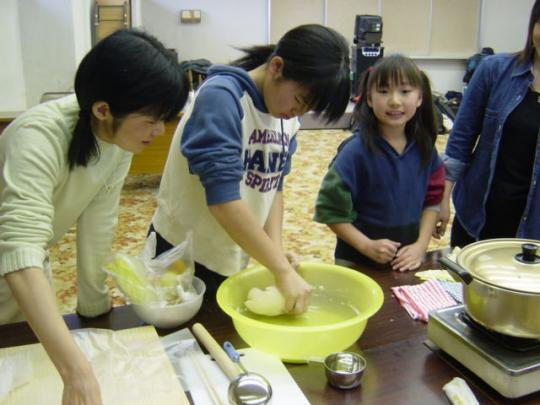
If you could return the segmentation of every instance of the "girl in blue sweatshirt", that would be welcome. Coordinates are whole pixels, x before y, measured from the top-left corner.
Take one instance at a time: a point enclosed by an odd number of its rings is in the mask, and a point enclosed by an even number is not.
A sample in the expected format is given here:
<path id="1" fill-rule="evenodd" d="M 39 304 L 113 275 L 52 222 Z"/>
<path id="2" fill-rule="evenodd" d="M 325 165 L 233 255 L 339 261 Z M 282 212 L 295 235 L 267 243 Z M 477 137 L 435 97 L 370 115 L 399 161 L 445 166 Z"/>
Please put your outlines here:
<path id="1" fill-rule="evenodd" d="M 394 55 L 381 60 L 365 74 L 361 82 L 360 99 L 354 114 L 355 129 L 353 135 L 342 143 L 322 183 L 316 203 L 314 219 L 329 226 L 337 235 L 335 254 L 336 263 L 347 265 L 358 263 L 389 263 L 394 270 L 405 271 L 419 268 L 435 225 L 444 187 L 444 169 L 434 146 L 437 132 L 436 120 L 433 109 L 429 80 L 410 59 L 400 55 Z"/>
<path id="2" fill-rule="evenodd" d="M 311 288 L 296 272 L 294 256 L 286 254 L 282 247 L 281 234 L 283 211 L 282 186 L 291 166 L 291 158 L 296 148 L 296 134 L 299 128 L 298 116 L 310 110 L 320 113 L 330 121 L 340 118 L 346 108 L 350 92 L 348 46 L 344 38 L 332 29 L 312 23 L 289 30 L 276 44 L 245 49 L 245 56 L 228 66 L 213 66 L 190 106 L 186 110 L 173 138 L 158 195 L 158 207 L 151 223 L 157 234 L 157 254 L 183 241 L 188 232 L 192 232 L 196 274 L 206 282 L 208 298 L 213 299 L 218 285 L 222 280 L 246 267 L 251 255 L 274 274 L 277 286 L 286 297 L 286 309 L 296 314 L 305 311 Z"/>

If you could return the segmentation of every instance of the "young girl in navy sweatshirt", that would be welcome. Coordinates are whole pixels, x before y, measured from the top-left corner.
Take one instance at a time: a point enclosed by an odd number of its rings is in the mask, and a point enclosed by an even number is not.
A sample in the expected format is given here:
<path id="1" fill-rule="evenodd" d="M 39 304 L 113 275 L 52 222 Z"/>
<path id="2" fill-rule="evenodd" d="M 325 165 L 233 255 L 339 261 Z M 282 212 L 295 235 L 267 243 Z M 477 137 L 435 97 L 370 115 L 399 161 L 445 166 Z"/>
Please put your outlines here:
<path id="1" fill-rule="evenodd" d="M 315 221 L 327 224 L 337 236 L 335 255 L 336 263 L 346 265 L 365 262 L 388 263 L 394 270 L 405 271 L 419 268 L 435 225 L 444 187 L 444 169 L 434 146 L 437 133 L 429 80 L 410 59 L 400 55 L 394 55 L 381 60 L 365 74 L 361 82 L 360 99 L 354 114 L 355 129 L 353 135 L 341 144 L 321 185 L 315 208 Z"/>

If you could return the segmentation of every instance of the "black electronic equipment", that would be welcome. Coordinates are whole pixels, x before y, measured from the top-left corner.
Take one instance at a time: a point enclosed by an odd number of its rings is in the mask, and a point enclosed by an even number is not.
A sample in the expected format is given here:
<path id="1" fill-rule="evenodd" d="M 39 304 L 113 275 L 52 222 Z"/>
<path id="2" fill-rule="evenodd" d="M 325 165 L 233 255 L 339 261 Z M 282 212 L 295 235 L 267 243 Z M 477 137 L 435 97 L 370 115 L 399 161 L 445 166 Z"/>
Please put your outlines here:
<path id="1" fill-rule="evenodd" d="M 382 46 L 382 29 L 383 25 L 381 16 L 371 15 L 357 15 L 355 19 L 354 35 L 353 44 L 351 48 L 351 61 L 352 83 L 351 91 L 353 97 L 358 96 L 358 81 L 361 76 L 367 69 L 375 64 L 377 60 L 383 57 L 384 49 Z"/>
<path id="2" fill-rule="evenodd" d="M 356 45 L 351 46 L 352 52 L 351 64 L 352 80 L 352 95 L 355 96 L 359 94 L 358 89 L 358 80 L 365 71 L 376 63 L 379 59 L 383 57 L 384 49 L 383 47 L 364 47 Z"/>
<path id="3" fill-rule="evenodd" d="M 379 44 L 382 42 L 382 31 L 383 25 L 381 16 L 371 15 L 356 15 L 354 31 L 354 43 Z"/>

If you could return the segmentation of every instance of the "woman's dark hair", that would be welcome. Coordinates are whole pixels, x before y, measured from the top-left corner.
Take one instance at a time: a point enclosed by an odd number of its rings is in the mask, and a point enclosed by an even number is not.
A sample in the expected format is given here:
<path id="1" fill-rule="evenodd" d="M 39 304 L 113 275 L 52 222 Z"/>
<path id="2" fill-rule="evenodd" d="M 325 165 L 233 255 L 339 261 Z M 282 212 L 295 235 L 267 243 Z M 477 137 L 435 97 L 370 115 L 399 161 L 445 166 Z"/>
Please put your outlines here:
<path id="1" fill-rule="evenodd" d="M 274 56 L 279 56 L 284 60 L 283 73 L 284 79 L 292 80 L 310 89 L 309 105 L 311 110 L 323 115 L 328 122 L 335 121 L 344 113 L 350 97 L 349 49 L 346 41 L 343 36 L 332 29 L 318 24 L 308 24 L 299 26 L 289 31 L 280 39 L 276 45 L 258 46 L 240 49 L 246 54 L 241 58 L 233 61 L 231 65 L 240 67 L 248 71 L 252 70 L 266 63 Z"/>
<path id="2" fill-rule="evenodd" d="M 74 130 L 68 153 L 68 159 L 70 170 L 78 166 L 86 167 L 91 159 L 99 157 L 99 147 L 91 127 L 92 107 L 95 102 L 102 101 L 107 102 L 114 120 L 112 128 L 116 128 L 127 115 L 136 112 L 153 116 L 157 120 L 167 120 L 177 115 L 187 100 L 188 92 L 187 78 L 179 66 L 174 52 L 168 50 L 154 37 L 139 30 L 125 29 L 116 32 L 100 41 L 83 59 L 78 68 L 75 79 L 75 91 L 80 109 L 79 118 Z"/>
<path id="3" fill-rule="evenodd" d="M 379 133 L 378 122 L 372 109 L 367 102 L 368 95 L 373 88 L 382 88 L 407 83 L 414 87 L 421 89 L 422 103 L 412 118 L 406 123 L 405 134 L 410 139 L 415 139 L 419 147 L 422 161 L 425 166 L 429 163 L 437 135 L 437 120 L 433 104 L 430 83 L 428 78 L 411 59 L 401 55 L 391 55 L 380 60 L 371 68 L 362 75 L 359 83 L 359 93 L 360 99 L 353 114 L 353 126 L 359 129 L 363 139 L 369 149 L 377 150 L 374 140 Z"/>
<path id="4" fill-rule="evenodd" d="M 517 61 L 519 65 L 524 63 L 534 56 L 535 49 L 533 41 L 533 33 L 534 27 L 536 23 L 540 23 L 540 0 L 536 0 L 531 11 L 528 30 L 527 38 L 526 43 L 524 49 L 520 51 L 517 55 Z"/>

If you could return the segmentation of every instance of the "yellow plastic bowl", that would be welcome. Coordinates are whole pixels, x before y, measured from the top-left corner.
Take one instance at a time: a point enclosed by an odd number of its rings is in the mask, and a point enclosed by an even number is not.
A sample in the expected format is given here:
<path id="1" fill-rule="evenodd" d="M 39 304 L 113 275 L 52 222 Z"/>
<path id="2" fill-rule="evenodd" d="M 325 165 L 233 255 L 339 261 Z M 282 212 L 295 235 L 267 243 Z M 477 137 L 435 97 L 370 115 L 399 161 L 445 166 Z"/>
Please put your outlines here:
<path id="1" fill-rule="evenodd" d="M 250 268 L 231 276 L 221 284 L 217 292 L 217 301 L 222 310 L 230 316 L 237 332 L 247 344 L 256 349 L 275 355 L 288 362 L 304 362 L 313 358 L 322 358 L 332 353 L 347 349 L 360 337 L 366 326 L 367 320 L 379 310 L 383 302 L 383 293 L 381 287 L 371 278 L 357 271 L 340 266 L 318 263 L 302 263 L 299 272 L 306 281 L 315 287 L 315 291 L 319 291 L 347 302 L 356 312 L 351 313 L 350 317 L 339 321 L 326 324 L 297 326 L 288 324 L 287 317 L 291 315 L 275 318 L 246 316 L 249 314 L 244 305 L 249 290 L 254 287 L 263 288 L 275 284 L 272 273 L 263 267 Z"/>

